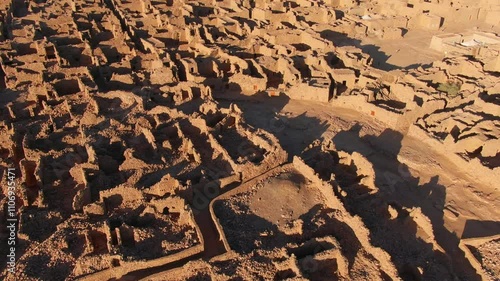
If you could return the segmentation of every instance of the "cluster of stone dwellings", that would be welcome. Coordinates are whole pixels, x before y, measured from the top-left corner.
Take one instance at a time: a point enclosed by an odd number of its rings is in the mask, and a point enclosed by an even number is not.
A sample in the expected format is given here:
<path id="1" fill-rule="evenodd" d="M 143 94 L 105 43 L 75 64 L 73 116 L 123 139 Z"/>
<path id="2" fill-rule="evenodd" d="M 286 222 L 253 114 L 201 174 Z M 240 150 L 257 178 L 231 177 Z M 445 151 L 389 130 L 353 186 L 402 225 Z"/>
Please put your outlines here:
<path id="1" fill-rule="evenodd" d="M 0 131 L 1 166 L 16 167 L 22 182 L 18 205 L 24 208 L 20 220 L 20 239 L 25 254 L 20 257 L 19 279 L 25 278 L 50 261 L 56 273 L 78 276 L 119 265 L 127 261 L 158 258 L 195 247 L 201 243 L 195 215 L 185 202 L 193 203 L 197 191 L 213 181 L 218 189 L 228 183 L 250 179 L 286 161 L 288 157 L 272 134 L 246 125 L 238 108 L 221 109 L 212 97 L 212 93 L 227 97 L 265 93 L 272 96 L 282 93 L 291 98 L 324 101 L 334 100 L 383 119 L 396 128 L 403 112 L 414 112 L 406 122 L 410 124 L 419 117 L 444 107 L 444 99 L 426 94 L 435 91 L 436 85 L 462 73 L 443 66 L 409 75 L 403 72 L 386 73 L 370 67 L 370 58 L 356 47 L 336 47 L 322 34 L 338 16 L 335 9 L 343 1 L 321 2 L 300 0 L 292 1 L 126 1 L 114 0 L 42 1 L 14 0 L 1 6 L 0 79 L 1 100 L 8 104 L 1 111 Z M 463 80 L 461 92 L 471 94 L 493 83 L 487 77 Z M 445 129 L 455 136 L 458 125 Z"/>
<path id="2" fill-rule="evenodd" d="M 382 3 L 378 1 L 361 1 L 360 5 L 356 1 L 350 0 L 337 0 L 336 2 L 343 10 L 347 10 L 344 20 L 336 26 L 336 30 L 350 34 L 351 36 L 358 37 L 367 35 L 376 36 L 382 39 L 397 39 L 402 37 L 408 29 L 417 29 L 429 31 L 437 31 L 441 29 L 458 23 L 463 24 L 482 24 L 485 26 L 498 26 L 499 22 L 500 8 L 497 2 L 493 0 L 473 1 L 461 0 L 455 1 L 449 0 L 445 1 L 435 0 L 387 0 Z"/>

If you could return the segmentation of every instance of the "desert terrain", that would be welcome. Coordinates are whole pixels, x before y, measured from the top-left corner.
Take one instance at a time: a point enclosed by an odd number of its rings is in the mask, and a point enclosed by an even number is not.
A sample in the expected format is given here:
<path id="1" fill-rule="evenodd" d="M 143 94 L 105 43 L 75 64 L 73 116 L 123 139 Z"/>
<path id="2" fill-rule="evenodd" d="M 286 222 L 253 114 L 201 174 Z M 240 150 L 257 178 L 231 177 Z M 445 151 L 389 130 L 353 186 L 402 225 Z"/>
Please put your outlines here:
<path id="1" fill-rule="evenodd" d="M 0 280 L 180 280 L 358 280 L 459 281 L 500 280 L 500 3 L 495 0 L 288 0 L 8 0 L 0 2 L 0 267 Z"/>

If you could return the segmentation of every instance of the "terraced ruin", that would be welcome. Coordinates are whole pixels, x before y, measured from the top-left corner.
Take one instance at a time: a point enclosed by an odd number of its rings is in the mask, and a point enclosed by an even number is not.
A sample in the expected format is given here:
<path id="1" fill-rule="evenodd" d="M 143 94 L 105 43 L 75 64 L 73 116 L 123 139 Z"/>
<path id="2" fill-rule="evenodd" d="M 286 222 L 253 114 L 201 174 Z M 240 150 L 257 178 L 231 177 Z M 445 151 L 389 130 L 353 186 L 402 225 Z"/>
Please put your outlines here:
<path id="1" fill-rule="evenodd" d="M 335 0 L 250 1 L 138 0 L 15 0 L 0 2 L 0 170 L 2 191 L 0 195 L 0 280 L 427 280 L 499 280 L 500 156 L 500 5 L 495 1 L 421 1 L 405 0 L 365 1 Z"/>

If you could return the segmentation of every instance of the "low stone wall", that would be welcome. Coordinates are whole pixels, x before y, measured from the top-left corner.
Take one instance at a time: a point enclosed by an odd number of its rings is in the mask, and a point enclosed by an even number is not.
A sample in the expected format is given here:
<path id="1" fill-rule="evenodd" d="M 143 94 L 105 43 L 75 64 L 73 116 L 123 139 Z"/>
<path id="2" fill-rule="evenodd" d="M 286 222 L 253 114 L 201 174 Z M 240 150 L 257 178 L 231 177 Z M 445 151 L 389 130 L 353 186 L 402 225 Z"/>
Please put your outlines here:
<path id="1" fill-rule="evenodd" d="M 210 202 L 209 209 L 212 220 L 218 231 L 220 240 L 223 242 L 224 247 L 226 251 L 227 252 L 231 251 L 231 249 L 226 237 L 222 226 L 214 211 L 213 206 L 214 202 L 221 199 L 226 197 L 223 195 L 221 195 Z"/>
<path id="2" fill-rule="evenodd" d="M 178 267 L 148 276 L 138 280 L 139 281 L 167 280 L 167 277 L 171 276 L 175 276 L 178 278 L 186 278 L 189 273 L 184 266 L 180 266 L 182 267 Z M 229 260 L 238 258 L 238 254 L 232 251 L 230 251 L 219 255 L 211 259 L 211 261 L 225 260 Z M 188 268 L 194 270 L 200 270 L 209 265 L 204 261 L 199 260 L 199 261 L 190 262 Z"/>

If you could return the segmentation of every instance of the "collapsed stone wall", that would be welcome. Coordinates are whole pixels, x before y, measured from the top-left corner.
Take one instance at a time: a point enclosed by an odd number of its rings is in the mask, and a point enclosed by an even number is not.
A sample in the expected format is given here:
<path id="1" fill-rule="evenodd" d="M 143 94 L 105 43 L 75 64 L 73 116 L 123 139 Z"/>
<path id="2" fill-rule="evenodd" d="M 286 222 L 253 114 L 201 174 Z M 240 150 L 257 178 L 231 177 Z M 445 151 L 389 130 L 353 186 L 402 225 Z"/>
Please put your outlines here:
<path id="1" fill-rule="evenodd" d="M 367 262 L 371 264 L 381 271 L 383 276 L 389 276 L 390 278 L 397 279 L 398 274 L 391 261 L 389 256 L 382 250 L 371 245 L 369 238 L 369 233 L 359 218 L 351 216 L 344 207 L 343 203 L 334 195 L 332 186 L 318 177 L 314 170 L 307 165 L 300 158 L 295 157 L 293 163 L 276 168 L 256 178 L 244 183 L 240 186 L 216 198 L 210 205 L 210 211 L 213 219 L 220 234 L 220 238 L 229 253 L 236 251 L 231 249 L 231 245 L 226 235 L 229 235 L 220 221 L 220 214 L 214 210 L 214 205 L 218 204 L 223 201 L 230 200 L 239 194 L 252 191 L 255 187 L 268 179 L 280 174 L 291 169 L 298 171 L 316 188 L 324 199 L 324 203 L 325 212 L 333 209 L 336 215 L 335 218 L 345 223 L 355 237 L 351 237 L 347 240 L 355 239 L 360 245 L 358 256 L 367 258 L 362 262 Z M 324 255 L 326 259 L 331 259 L 332 255 L 336 257 L 338 265 L 343 263 L 345 252 L 328 251 L 318 246 L 316 246 L 326 251 L 314 251 L 314 257 L 320 265 L 321 256 Z M 308 243 L 314 245 L 315 241 L 312 240 L 303 244 L 296 249 L 298 257 L 303 257 L 299 254 L 302 247 L 304 251 L 314 246 L 309 246 Z M 348 270 L 342 267 L 337 269 L 346 278 L 351 275 Z M 340 229 L 338 235 L 345 234 Z M 342 237 L 336 237 L 332 239 L 345 239 Z M 303 266 L 303 261 L 297 263 Z"/>

